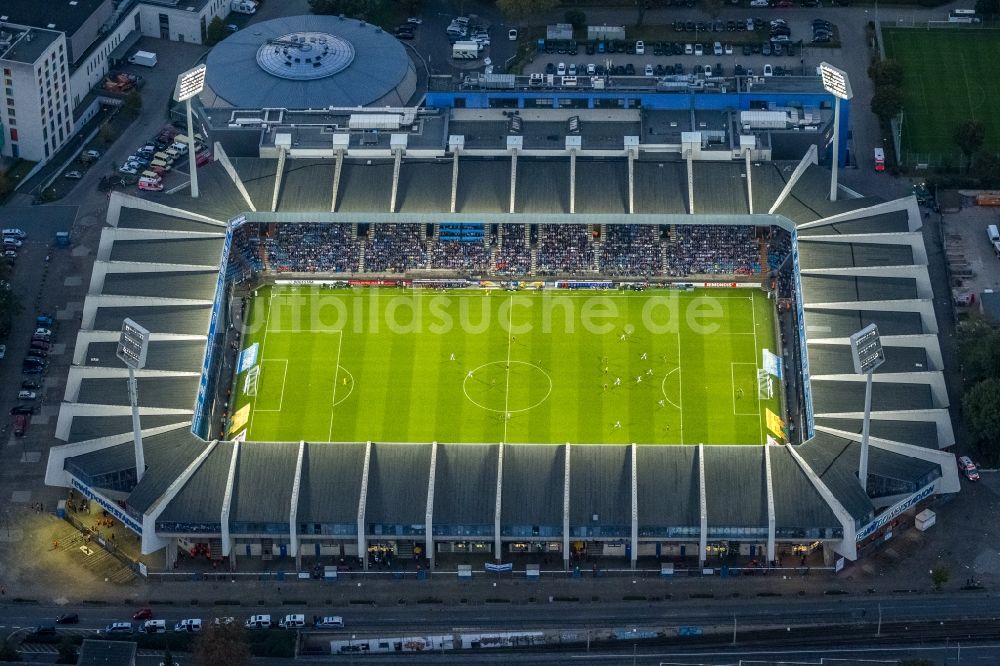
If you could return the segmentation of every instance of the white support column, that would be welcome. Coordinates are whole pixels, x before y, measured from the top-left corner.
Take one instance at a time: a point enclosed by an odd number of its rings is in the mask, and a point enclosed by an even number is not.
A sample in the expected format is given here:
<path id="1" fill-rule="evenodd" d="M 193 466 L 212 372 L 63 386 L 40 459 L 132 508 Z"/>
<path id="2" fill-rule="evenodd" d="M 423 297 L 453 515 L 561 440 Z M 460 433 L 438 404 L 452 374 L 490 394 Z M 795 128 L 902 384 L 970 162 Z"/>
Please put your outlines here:
<path id="1" fill-rule="evenodd" d="M 213 153 L 215 160 L 220 163 L 229 176 L 247 205 L 249 210 L 256 212 L 256 208 L 245 186 L 231 162 L 221 143 L 216 141 L 213 145 Z"/>
<path id="2" fill-rule="evenodd" d="M 390 147 L 394 157 L 394 165 L 389 212 L 394 213 L 396 212 L 397 205 L 399 178 L 402 158 L 407 146 L 407 134 L 392 134 L 390 140 Z"/>
<path id="3" fill-rule="evenodd" d="M 450 135 L 448 141 L 449 149 L 453 154 L 453 164 L 451 189 L 450 212 L 455 214 L 457 203 L 457 192 L 459 173 L 459 160 L 461 152 L 464 148 L 464 135 Z"/>
<path id="4" fill-rule="evenodd" d="M 572 135 L 565 138 L 565 146 L 570 155 L 569 200 L 569 213 L 574 215 L 575 211 L 576 177 L 576 163 L 577 153 L 582 147 L 582 137 L 578 135 Z"/>
<path id="5" fill-rule="evenodd" d="M 511 156 L 511 164 L 509 213 L 513 214 L 515 212 L 516 194 L 517 170 L 517 159 L 519 150 L 523 147 L 523 137 L 519 136 L 507 136 L 507 149 Z"/>
<path id="6" fill-rule="evenodd" d="M 569 571 L 570 555 L 570 480 L 571 458 L 571 445 L 567 442 L 565 446 L 564 485 L 563 518 L 563 549 L 564 569 Z"/>
<path id="7" fill-rule="evenodd" d="M 495 502 L 494 527 L 494 557 L 495 561 L 500 562 L 502 558 L 501 525 L 502 498 L 503 476 L 504 444 L 500 443 L 498 449 L 498 461 L 496 487 Z"/>
<path id="8" fill-rule="evenodd" d="M 771 446 L 765 444 L 764 449 L 765 477 L 766 483 L 767 510 L 768 522 L 767 553 L 768 562 L 774 562 L 776 559 L 776 528 L 775 507 L 772 476 L 772 470 L 770 453 L 771 451 Z"/>
<path id="9" fill-rule="evenodd" d="M 305 442 L 300 440 L 300 445 L 298 451 L 295 473 L 293 480 L 292 491 L 290 501 L 289 524 L 290 535 L 289 548 L 289 554 L 296 558 L 297 570 L 301 568 L 301 557 L 299 551 L 299 536 L 297 530 L 298 523 L 297 514 L 301 484 L 302 470 L 306 446 Z"/>
<path id="10" fill-rule="evenodd" d="M 747 189 L 748 209 L 749 214 L 754 214 L 753 203 L 752 176 L 751 150 L 746 150 L 744 154 L 745 156 L 746 184 Z"/>
<path id="11" fill-rule="evenodd" d="M 635 199 L 634 195 L 635 191 L 634 162 L 638 158 L 639 146 L 639 136 L 624 136 L 624 147 L 627 153 L 628 181 L 628 210 L 629 214 L 635 214 Z"/>
<path id="12" fill-rule="evenodd" d="M 785 448 L 803 471 L 815 489 L 828 505 L 840 523 L 843 531 L 843 538 L 840 543 L 834 546 L 834 550 L 849 560 L 853 561 L 857 559 L 857 523 L 851 515 L 830 490 L 823 481 L 798 453 L 795 447 L 789 444 L 785 444 Z"/>
<path id="13" fill-rule="evenodd" d="M 368 441 L 366 444 L 359 497 L 357 524 L 357 534 L 358 554 L 363 562 L 363 567 L 367 572 L 368 566 L 366 530 L 366 505 L 370 463 L 372 446 L 372 442 Z"/>
<path id="14" fill-rule="evenodd" d="M 695 212 L 694 185 L 693 162 L 692 155 L 689 153 L 686 158 L 687 174 L 687 180 L 688 200 L 689 208 L 688 213 L 694 216 Z"/>
<path id="15" fill-rule="evenodd" d="M 703 565 L 706 560 L 708 529 L 707 502 L 707 497 L 705 475 L 704 448 L 704 444 L 698 444 L 698 450 L 700 517 L 699 556 L 699 565 Z"/>
<path id="16" fill-rule="evenodd" d="M 433 570 L 435 562 L 435 555 L 433 533 L 433 515 L 436 469 L 436 463 L 438 448 L 436 440 L 432 444 L 425 514 L 425 552 L 428 559 L 428 568 Z"/>
<path id="17" fill-rule="evenodd" d="M 233 442 L 233 449 L 230 462 L 225 490 L 221 509 L 220 518 L 222 549 L 223 556 L 230 556 L 233 544 L 230 532 L 230 514 L 232 495 L 235 482 L 236 469 L 239 456 L 240 444 L 238 440 Z"/>
<path id="18" fill-rule="evenodd" d="M 638 466 L 637 455 L 637 445 L 633 442 L 630 447 L 631 455 L 631 552 L 630 565 L 632 569 L 636 569 L 638 553 L 638 493 L 637 470 Z"/>
<path id="19" fill-rule="evenodd" d="M 270 212 L 276 212 L 280 195 L 287 153 L 291 146 L 291 134 L 287 133 L 279 133 L 275 135 L 275 146 L 278 152 L 278 161 L 275 176 Z"/>
<path id="20" fill-rule="evenodd" d="M 837 201 L 838 176 L 840 144 L 840 129 L 841 99 L 839 96 L 835 96 L 834 124 L 831 169 L 830 200 Z"/>
<path id="21" fill-rule="evenodd" d="M 780 206 L 791 192 L 797 182 L 802 175 L 809 167 L 818 163 L 818 153 L 815 145 L 811 145 L 791 175 L 780 193 L 768 211 L 769 214 L 773 214 Z"/>
<path id="22" fill-rule="evenodd" d="M 332 186 L 330 212 L 336 212 L 339 189 L 346 152 L 346 146 L 342 147 L 336 147 L 335 152 L 336 158 Z M 341 135 L 335 135 L 335 139 Z"/>

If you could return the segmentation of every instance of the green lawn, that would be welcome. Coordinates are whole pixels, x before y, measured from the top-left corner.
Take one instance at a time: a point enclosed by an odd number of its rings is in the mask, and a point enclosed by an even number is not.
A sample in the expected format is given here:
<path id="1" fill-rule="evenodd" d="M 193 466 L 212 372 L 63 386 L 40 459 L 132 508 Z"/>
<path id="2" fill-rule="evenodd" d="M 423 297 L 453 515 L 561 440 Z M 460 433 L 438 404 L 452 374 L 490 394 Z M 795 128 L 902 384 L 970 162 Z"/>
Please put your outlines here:
<path id="1" fill-rule="evenodd" d="M 706 289 L 697 291 L 583 292 L 424 291 L 379 289 L 338 290 L 309 287 L 265 287 L 254 293 L 243 348 L 259 342 L 256 394 L 246 394 L 247 370 L 236 377 L 236 400 L 231 435 L 247 428 L 249 439 L 261 441 L 336 441 L 439 442 L 761 444 L 764 440 L 764 406 L 780 414 L 777 383 L 772 400 L 758 401 L 757 372 L 763 346 L 774 350 L 774 315 L 771 301 L 759 290 Z"/>
<path id="2" fill-rule="evenodd" d="M 994 112 L 1000 105 L 1000 88 L 995 84 L 996 66 L 1000 61 L 1000 31 L 980 29 L 887 29 L 883 30 L 887 56 L 900 62 L 905 72 L 904 92 L 903 153 L 907 163 L 928 161 L 935 164 L 948 157 L 957 165 L 962 156 L 952 139 L 955 125 L 970 118 L 984 122 L 987 131 L 986 148 L 991 151 L 1000 151 L 1000 115 Z"/>

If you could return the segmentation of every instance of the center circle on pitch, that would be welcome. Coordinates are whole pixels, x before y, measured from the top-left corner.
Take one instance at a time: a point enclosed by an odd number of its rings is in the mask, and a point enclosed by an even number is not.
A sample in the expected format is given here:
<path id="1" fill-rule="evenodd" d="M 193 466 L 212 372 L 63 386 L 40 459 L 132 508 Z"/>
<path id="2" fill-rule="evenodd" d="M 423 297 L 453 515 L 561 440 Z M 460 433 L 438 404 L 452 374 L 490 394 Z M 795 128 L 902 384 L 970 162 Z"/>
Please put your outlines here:
<path id="1" fill-rule="evenodd" d="M 467 373 L 463 382 L 463 390 L 467 398 L 476 406 L 488 411 L 500 413 L 516 413 L 528 411 L 540 405 L 548 399 L 553 387 L 552 379 L 545 370 L 534 364 L 522 361 L 496 361 L 481 365 Z"/>

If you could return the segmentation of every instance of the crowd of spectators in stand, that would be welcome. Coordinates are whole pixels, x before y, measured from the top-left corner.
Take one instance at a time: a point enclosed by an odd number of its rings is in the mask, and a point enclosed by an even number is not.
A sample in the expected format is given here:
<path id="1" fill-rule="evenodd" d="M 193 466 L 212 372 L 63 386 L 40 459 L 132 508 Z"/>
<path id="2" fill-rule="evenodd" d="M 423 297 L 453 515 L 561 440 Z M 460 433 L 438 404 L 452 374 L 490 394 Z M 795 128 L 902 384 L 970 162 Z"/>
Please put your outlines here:
<path id="1" fill-rule="evenodd" d="M 358 243 L 352 236 L 352 226 L 348 224 L 301 223 L 271 225 L 267 236 L 262 239 L 270 270 L 278 272 L 350 272 L 358 270 Z"/>
<path id="2" fill-rule="evenodd" d="M 365 271 L 370 272 L 388 272 L 403 273 L 408 270 L 428 268 L 430 264 L 426 242 L 421 237 L 420 224 L 372 224 L 372 232 L 365 249 Z"/>
<path id="3" fill-rule="evenodd" d="M 624 225 L 608 225 L 606 233 L 602 240 L 600 251 L 600 261 L 601 273 L 611 276 L 626 276 L 630 275 L 643 276 L 661 274 L 663 261 L 660 239 L 660 226 L 654 225 L 622 224 Z"/>
<path id="4" fill-rule="evenodd" d="M 716 225 L 676 225 L 673 229 L 673 236 L 668 246 L 666 274 L 671 277 L 681 277 L 704 274 L 737 274 L 748 275 L 760 272 L 760 246 L 755 237 L 755 228 L 746 226 Z"/>
<path id="5" fill-rule="evenodd" d="M 594 239 L 589 225 L 577 224 L 483 226 L 468 237 L 453 230 L 433 241 L 421 237 L 421 224 L 364 224 L 356 237 L 351 224 L 323 223 L 245 224 L 235 230 L 234 241 L 227 268 L 230 278 L 239 281 L 266 269 L 274 272 L 329 273 L 358 271 L 364 247 L 364 270 L 369 273 L 401 273 L 416 269 L 438 268 L 471 274 L 516 277 L 530 275 L 532 251 L 525 239 L 534 239 L 538 275 L 595 275 L 595 257 L 599 262 L 599 273 L 616 277 L 684 277 L 709 274 L 748 275 L 761 272 L 762 244 L 766 244 L 767 265 L 773 272 L 786 273 L 792 238 L 787 231 L 774 228 L 760 234 L 752 227 L 721 225 L 675 225 L 667 229 L 661 226 L 633 224 L 607 225 L 604 238 Z"/>
<path id="6" fill-rule="evenodd" d="M 594 249 L 588 225 L 578 224 L 559 224 L 557 225 L 546 225 L 539 232 L 539 240 L 537 252 L 537 271 L 543 274 L 594 273 Z"/>
<path id="7" fill-rule="evenodd" d="M 526 226 L 522 224 L 504 224 L 499 232 L 500 236 L 495 262 L 495 274 L 499 276 L 522 276 L 529 273 L 531 261 L 530 249 L 526 241 Z"/>

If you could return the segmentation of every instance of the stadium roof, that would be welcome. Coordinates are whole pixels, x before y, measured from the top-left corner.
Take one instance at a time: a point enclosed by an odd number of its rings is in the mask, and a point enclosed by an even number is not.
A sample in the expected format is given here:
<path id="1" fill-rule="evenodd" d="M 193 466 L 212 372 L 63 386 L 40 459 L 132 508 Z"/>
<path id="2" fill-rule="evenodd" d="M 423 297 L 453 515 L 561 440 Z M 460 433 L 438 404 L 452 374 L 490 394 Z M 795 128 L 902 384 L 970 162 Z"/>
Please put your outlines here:
<path id="1" fill-rule="evenodd" d="M 631 498 L 635 491 L 637 529 L 645 537 L 667 536 L 672 528 L 699 528 L 704 511 L 710 528 L 768 527 L 768 483 L 772 484 L 776 528 L 791 531 L 818 528 L 852 531 L 875 513 L 875 505 L 856 480 L 862 387 L 849 359 L 847 336 L 871 321 L 879 325 L 889 361 L 875 374 L 871 473 L 893 487 L 913 487 L 935 474 L 954 476 L 954 465 L 936 450 L 954 443 L 918 210 L 912 198 L 888 202 L 854 197 L 830 205 L 819 185 L 823 170 L 809 165 L 796 180 L 795 164 L 761 162 L 752 166 L 753 193 L 747 193 L 744 163 L 694 163 L 695 216 L 688 214 L 687 170 L 683 162 L 643 158 L 633 163 L 636 215 L 630 216 L 627 159 L 577 159 L 576 216 L 569 217 L 569 161 L 564 157 L 519 159 L 516 214 L 509 215 L 511 160 L 460 156 L 455 209 L 500 222 L 610 222 L 780 224 L 798 233 L 806 349 L 817 434 L 797 448 L 715 447 L 647 447 L 627 448 L 581 446 L 486 445 L 408 445 L 377 443 L 304 443 L 298 467 L 299 443 L 244 442 L 238 449 L 228 504 L 230 524 L 288 523 L 293 505 L 300 524 L 357 526 L 362 506 L 365 526 L 423 525 L 429 513 L 440 530 L 462 525 L 493 526 L 497 516 L 497 477 L 501 475 L 499 520 L 503 536 L 561 535 L 565 519 L 573 529 L 590 528 L 596 513 L 601 527 L 628 526 L 632 519 Z M 392 160 L 344 160 L 335 214 L 330 214 L 337 160 L 288 159 L 278 179 L 276 159 L 233 159 L 234 180 L 220 161 L 199 170 L 206 195 L 199 198 L 113 194 L 57 427 L 57 436 L 68 444 L 51 448 L 49 479 L 65 479 L 66 469 L 91 478 L 132 463 L 124 369 L 113 362 L 112 348 L 123 317 L 132 317 L 154 332 L 149 368 L 139 374 L 139 395 L 150 451 L 148 471 L 126 500 L 133 511 L 163 510 L 156 519 L 163 528 L 181 522 L 218 530 L 234 455 L 232 442 L 204 443 L 188 431 L 202 363 L 226 220 L 245 210 L 251 220 L 436 221 L 448 213 L 453 161 L 415 157 L 401 160 L 397 213 L 389 212 L 394 170 Z"/>

